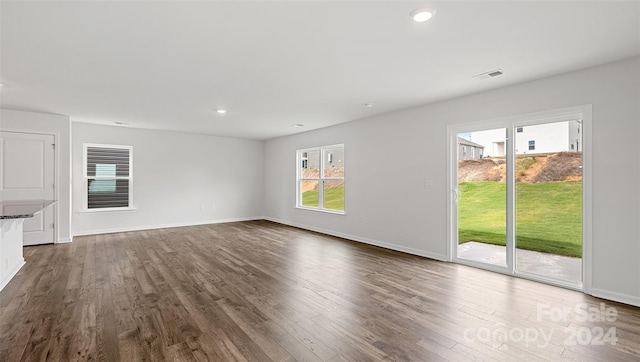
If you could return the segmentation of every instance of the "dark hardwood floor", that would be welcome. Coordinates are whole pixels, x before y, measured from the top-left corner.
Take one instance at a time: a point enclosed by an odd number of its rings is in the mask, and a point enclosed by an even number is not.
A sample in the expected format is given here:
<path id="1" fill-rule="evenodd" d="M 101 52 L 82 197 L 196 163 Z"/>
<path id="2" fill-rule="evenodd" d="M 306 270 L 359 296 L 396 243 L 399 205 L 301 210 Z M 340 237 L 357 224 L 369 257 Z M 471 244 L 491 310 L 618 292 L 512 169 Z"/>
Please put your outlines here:
<path id="1" fill-rule="evenodd" d="M 640 360 L 640 308 L 604 301 L 573 291 L 458 265 L 430 260 L 263 221 L 256 221 L 78 237 L 71 244 L 51 245 L 24 248 L 27 263 L 0 295 L 0 361 L 38 360 L 209 361 L 251 360 L 256 361 L 338 361 L 404 360 L 413 361 L 450 360 L 588 360 L 621 361 Z"/>

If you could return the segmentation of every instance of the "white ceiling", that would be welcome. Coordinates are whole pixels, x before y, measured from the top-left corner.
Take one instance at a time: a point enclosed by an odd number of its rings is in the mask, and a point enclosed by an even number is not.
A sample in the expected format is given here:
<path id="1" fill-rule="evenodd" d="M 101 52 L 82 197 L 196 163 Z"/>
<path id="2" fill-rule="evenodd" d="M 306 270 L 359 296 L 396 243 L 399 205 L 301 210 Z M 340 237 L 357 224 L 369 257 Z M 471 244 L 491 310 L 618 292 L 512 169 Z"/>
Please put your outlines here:
<path id="1" fill-rule="evenodd" d="M 73 121 L 105 124 L 124 123 L 129 127 L 161 129 L 246 138 L 265 139 L 324 127 L 374 115 L 640 55 L 640 1 L 580 1 L 522 2 L 518 1 L 428 2 L 392 1 L 255 1 L 147 1 L 81 2 L 77 1 L 1 2 L 0 55 L 1 108 L 70 115 Z M 437 10 L 434 19 L 419 25 L 409 20 L 409 12 L 424 5 Z M 486 80 L 473 79 L 473 75 L 501 68 L 506 74 Z M 214 112 L 220 106 L 229 110 L 224 116 Z M 362 106 L 373 102 L 372 109 Z M 301 122 L 305 127 L 292 127 Z"/>

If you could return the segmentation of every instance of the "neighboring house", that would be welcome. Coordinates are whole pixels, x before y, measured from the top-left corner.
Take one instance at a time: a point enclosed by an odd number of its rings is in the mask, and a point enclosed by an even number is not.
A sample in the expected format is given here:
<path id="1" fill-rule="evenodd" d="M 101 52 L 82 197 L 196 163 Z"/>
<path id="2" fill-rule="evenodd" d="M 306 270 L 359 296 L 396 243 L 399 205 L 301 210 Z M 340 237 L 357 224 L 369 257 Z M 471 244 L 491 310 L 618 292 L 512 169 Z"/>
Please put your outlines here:
<path id="1" fill-rule="evenodd" d="M 582 151 L 581 119 L 572 121 L 558 122 L 529 126 L 517 127 L 515 131 L 515 142 L 516 154 L 537 154 L 563 152 L 573 152 Z M 485 156 L 494 157 L 498 157 L 505 156 L 506 148 L 506 129 L 496 129 L 487 131 L 471 132 L 470 139 L 474 142 L 485 146 Z"/>
<path id="2" fill-rule="evenodd" d="M 458 136 L 458 160 L 467 159 L 478 159 L 484 157 L 484 146 Z"/>
<path id="3" fill-rule="evenodd" d="M 470 133 L 470 140 L 476 143 L 484 146 L 484 157 L 500 157 L 505 156 L 506 150 L 505 146 L 506 142 L 506 129 L 492 129 L 494 130 L 489 130 Z"/>
<path id="4" fill-rule="evenodd" d="M 332 148 L 330 149 L 325 149 L 324 158 L 324 167 L 342 167 L 344 160 L 344 148 Z M 317 149 L 310 149 L 302 152 L 301 156 L 302 168 L 309 169 L 320 169 L 320 151 Z"/>

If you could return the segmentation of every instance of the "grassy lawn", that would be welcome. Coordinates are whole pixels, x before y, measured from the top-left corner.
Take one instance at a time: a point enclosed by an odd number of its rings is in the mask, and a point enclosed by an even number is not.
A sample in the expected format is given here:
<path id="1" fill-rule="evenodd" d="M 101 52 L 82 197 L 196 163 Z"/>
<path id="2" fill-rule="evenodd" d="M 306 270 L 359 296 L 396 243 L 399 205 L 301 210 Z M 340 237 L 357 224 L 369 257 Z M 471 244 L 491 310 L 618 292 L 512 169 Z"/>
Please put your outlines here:
<path id="1" fill-rule="evenodd" d="M 328 188 L 324 190 L 324 208 L 328 209 L 337 210 L 344 210 L 344 186 L 340 186 L 338 187 Z M 314 207 L 318 207 L 318 191 L 307 191 L 302 194 L 302 205 L 307 206 Z"/>
<path id="2" fill-rule="evenodd" d="M 582 208 L 581 204 L 582 192 L 582 183 L 578 181 L 566 181 L 531 184 L 519 182 L 516 186 L 516 246 L 519 248 L 575 257 L 581 257 L 582 247 L 582 233 L 581 226 Z M 476 241 L 505 246 L 506 232 L 506 183 L 488 182 L 464 182 L 459 184 L 459 242 Z"/>

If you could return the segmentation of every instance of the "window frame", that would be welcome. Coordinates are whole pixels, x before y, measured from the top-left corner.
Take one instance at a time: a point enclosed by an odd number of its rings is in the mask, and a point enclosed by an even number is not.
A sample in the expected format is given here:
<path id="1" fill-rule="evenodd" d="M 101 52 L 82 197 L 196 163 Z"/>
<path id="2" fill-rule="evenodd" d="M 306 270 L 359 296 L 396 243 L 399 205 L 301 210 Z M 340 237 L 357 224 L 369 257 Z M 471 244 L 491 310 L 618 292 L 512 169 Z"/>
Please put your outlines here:
<path id="1" fill-rule="evenodd" d="M 333 214 L 344 215 L 346 214 L 346 197 L 344 197 L 344 210 L 329 209 L 324 207 L 324 181 L 341 181 L 345 183 L 346 166 L 345 157 L 343 159 L 343 167 L 345 167 L 345 174 L 341 177 L 325 177 L 324 173 L 325 167 L 325 159 L 324 161 L 325 150 L 337 148 L 342 148 L 343 154 L 345 149 L 344 144 L 334 144 L 332 145 L 328 145 L 302 149 L 298 149 L 296 152 L 296 208 L 305 210 L 316 211 Z M 301 185 L 303 181 L 318 181 L 318 206 L 316 207 L 302 205 L 302 198 Z M 319 151 L 319 169 L 318 178 L 302 178 L 302 162 L 306 160 L 308 163 L 308 153 L 314 151 Z M 303 153 L 307 153 L 307 157 L 303 157 Z"/>
<path id="2" fill-rule="evenodd" d="M 93 213 L 94 212 L 103 212 L 126 211 L 134 210 L 133 203 L 133 146 L 127 145 L 101 144 L 91 143 L 83 143 L 83 150 L 83 212 Z M 103 176 L 88 176 L 88 148 L 97 148 L 126 149 L 129 153 L 129 172 L 128 176 L 115 176 L 111 177 Z M 88 198 L 89 190 L 88 181 L 91 180 L 128 180 L 128 207 L 88 208 Z"/>

